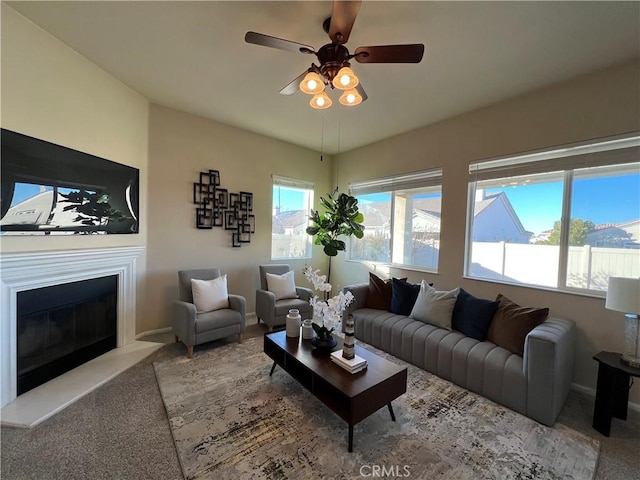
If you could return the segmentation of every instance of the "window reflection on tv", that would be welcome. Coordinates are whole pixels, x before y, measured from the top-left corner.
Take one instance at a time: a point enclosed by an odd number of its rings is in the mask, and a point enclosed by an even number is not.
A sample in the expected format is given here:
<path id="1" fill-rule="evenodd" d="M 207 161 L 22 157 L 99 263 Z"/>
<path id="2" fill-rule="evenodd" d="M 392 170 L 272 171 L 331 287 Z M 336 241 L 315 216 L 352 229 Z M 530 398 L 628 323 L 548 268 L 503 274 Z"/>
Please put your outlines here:
<path id="1" fill-rule="evenodd" d="M 1 150 L 0 233 L 16 235 L 138 233 L 139 224 L 138 211 L 139 170 L 134 168 L 4 129 L 2 129 Z"/>

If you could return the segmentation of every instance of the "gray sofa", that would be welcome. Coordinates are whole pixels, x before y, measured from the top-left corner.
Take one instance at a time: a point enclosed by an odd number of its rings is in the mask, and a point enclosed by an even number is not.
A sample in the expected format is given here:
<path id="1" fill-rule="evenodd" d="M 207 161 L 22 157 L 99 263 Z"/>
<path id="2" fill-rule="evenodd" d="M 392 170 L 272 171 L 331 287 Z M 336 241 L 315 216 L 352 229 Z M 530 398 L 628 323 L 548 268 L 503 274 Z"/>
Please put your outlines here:
<path id="1" fill-rule="evenodd" d="M 368 291 L 368 283 L 345 286 L 344 291 L 350 291 L 356 299 L 345 312 L 345 316 L 351 313 L 354 317 L 356 338 L 467 389 L 549 426 L 553 425 L 565 401 L 572 380 L 576 329 L 573 321 L 550 317 L 543 323 L 531 331 L 526 337 L 523 358 L 487 341 L 483 342 L 470 338 L 455 330 L 451 331 L 387 311 L 365 308 Z"/>

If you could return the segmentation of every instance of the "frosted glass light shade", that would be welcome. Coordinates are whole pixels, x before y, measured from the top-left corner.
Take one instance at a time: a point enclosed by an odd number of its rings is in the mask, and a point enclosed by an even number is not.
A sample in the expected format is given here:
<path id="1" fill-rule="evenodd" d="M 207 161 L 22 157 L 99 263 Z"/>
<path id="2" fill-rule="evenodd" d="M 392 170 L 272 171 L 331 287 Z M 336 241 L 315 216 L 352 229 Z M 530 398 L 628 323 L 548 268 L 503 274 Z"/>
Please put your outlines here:
<path id="1" fill-rule="evenodd" d="M 357 105 L 361 103 L 363 99 L 359 92 L 355 89 L 351 89 L 346 91 L 340 96 L 339 101 L 342 105 L 349 106 L 353 106 Z"/>
<path id="2" fill-rule="evenodd" d="M 337 74 L 334 78 L 332 82 L 335 88 L 342 90 L 349 90 L 355 88 L 359 84 L 359 80 L 353 71 L 350 67 L 345 66 L 340 69 Z"/>
<path id="3" fill-rule="evenodd" d="M 323 90 L 322 92 L 317 94 L 311 99 L 310 104 L 312 108 L 319 109 L 324 109 L 328 108 L 332 105 L 332 101 L 330 97 L 326 94 Z"/>
<path id="4" fill-rule="evenodd" d="M 323 91 L 325 87 L 324 83 L 318 74 L 314 72 L 309 72 L 304 78 L 300 84 L 300 90 L 305 93 L 314 95 L 319 93 Z"/>

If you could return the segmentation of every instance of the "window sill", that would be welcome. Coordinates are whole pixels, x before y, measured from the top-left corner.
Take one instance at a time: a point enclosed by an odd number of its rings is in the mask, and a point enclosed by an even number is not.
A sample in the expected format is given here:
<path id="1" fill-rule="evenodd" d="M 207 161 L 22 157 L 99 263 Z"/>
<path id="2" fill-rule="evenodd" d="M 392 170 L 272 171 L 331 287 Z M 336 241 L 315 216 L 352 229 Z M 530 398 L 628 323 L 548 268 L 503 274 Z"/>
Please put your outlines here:
<path id="1" fill-rule="evenodd" d="M 423 273 L 427 273 L 437 275 L 439 271 L 426 267 L 398 264 L 383 262 L 377 262 L 362 260 L 347 259 L 346 262 L 365 264 L 373 266 L 377 268 L 381 267 L 389 269 L 394 269 L 398 270 L 411 271 Z"/>
<path id="2" fill-rule="evenodd" d="M 567 294 L 591 298 L 605 299 L 606 295 L 606 291 L 591 291 L 567 288 L 561 288 L 542 286 L 527 284 L 494 280 L 478 277 L 474 277 L 466 275 L 463 275 L 463 279 L 483 282 L 501 285 L 506 285 L 530 289 L 545 291 L 555 293 Z"/>

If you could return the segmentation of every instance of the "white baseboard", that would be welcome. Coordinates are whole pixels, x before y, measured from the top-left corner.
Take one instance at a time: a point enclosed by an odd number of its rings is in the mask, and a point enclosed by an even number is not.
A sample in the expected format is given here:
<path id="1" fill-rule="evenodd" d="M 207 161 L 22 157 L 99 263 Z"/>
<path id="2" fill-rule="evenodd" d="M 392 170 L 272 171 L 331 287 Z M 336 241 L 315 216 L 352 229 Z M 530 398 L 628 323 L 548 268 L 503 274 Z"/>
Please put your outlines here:
<path id="1" fill-rule="evenodd" d="M 136 340 L 138 340 L 143 337 L 150 335 L 152 335 L 171 332 L 171 327 L 165 327 L 163 328 L 146 331 L 135 335 Z"/>
<path id="2" fill-rule="evenodd" d="M 135 339 L 138 340 L 141 338 L 146 336 L 171 332 L 172 328 L 170 327 L 166 327 L 162 328 L 150 330 L 136 334 Z M 258 320 L 256 315 L 253 311 L 246 314 L 245 321 L 245 325 L 250 325 L 257 324 Z"/>
<path id="3" fill-rule="evenodd" d="M 596 393 L 595 389 L 578 384 L 572 382 L 571 389 L 589 396 L 595 398 Z M 628 402 L 628 408 L 635 411 L 640 413 L 640 404 L 632 402 Z"/>

